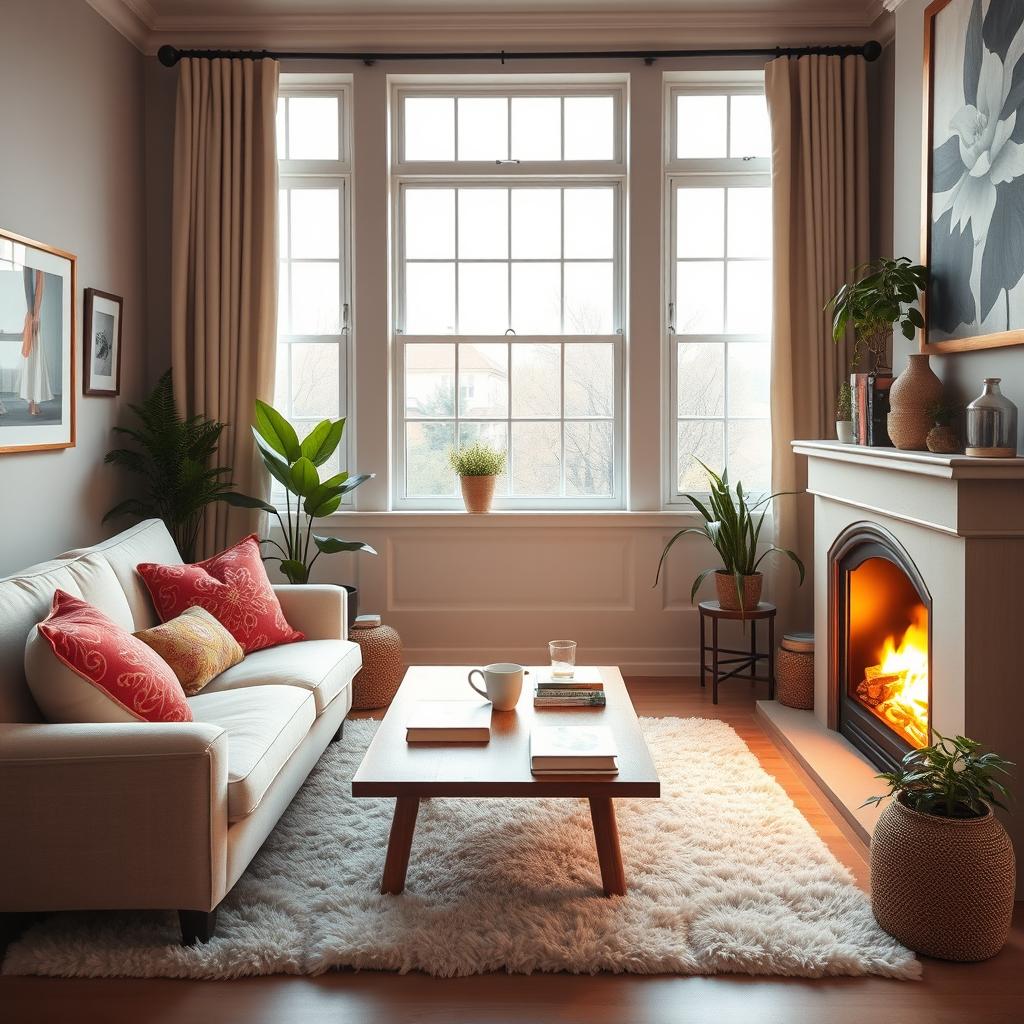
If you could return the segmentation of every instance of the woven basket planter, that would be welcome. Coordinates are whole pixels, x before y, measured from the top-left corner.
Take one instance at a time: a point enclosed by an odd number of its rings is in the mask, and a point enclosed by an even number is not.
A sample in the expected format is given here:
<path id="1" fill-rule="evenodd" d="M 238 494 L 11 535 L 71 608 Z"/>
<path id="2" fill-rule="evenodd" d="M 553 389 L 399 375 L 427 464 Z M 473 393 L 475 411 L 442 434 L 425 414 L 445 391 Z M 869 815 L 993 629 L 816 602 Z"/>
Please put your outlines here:
<path id="1" fill-rule="evenodd" d="M 990 811 L 984 817 L 971 819 L 945 818 L 913 811 L 898 799 L 892 800 L 876 823 L 871 845 L 870 864 L 873 913 L 880 927 L 909 948 L 930 956 L 957 961 L 980 961 L 994 956 L 1004 946 L 1009 930 L 1014 906 L 1015 866 L 1012 844 L 1003 826 Z"/>
<path id="2" fill-rule="evenodd" d="M 353 710 L 369 710 L 388 706 L 394 697 L 404 676 L 401 639 L 397 631 L 390 626 L 382 625 L 369 628 L 357 628 L 350 631 L 349 638 L 360 646 L 363 666 L 353 679 Z"/>
<path id="3" fill-rule="evenodd" d="M 793 708 L 809 710 L 814 708 L 814 654 L 810 652 L 800 652 L 792 651 L 779 647 L 776 659 L 776 699 L 782 704 Z"/>
<path id="4" fill-rule="evenodd" d="M 732 574 L 722 570 L 718 570 L 713 575 L 718 600 L 722 609 L 736 611 L 741 610 L 735 578 Z M 763 577 L 761 573 L 756 573 L 751 575 L 743 576 L 743 609 L 748 611 L 756 608 L 760 601 L 763 583 Z"/>

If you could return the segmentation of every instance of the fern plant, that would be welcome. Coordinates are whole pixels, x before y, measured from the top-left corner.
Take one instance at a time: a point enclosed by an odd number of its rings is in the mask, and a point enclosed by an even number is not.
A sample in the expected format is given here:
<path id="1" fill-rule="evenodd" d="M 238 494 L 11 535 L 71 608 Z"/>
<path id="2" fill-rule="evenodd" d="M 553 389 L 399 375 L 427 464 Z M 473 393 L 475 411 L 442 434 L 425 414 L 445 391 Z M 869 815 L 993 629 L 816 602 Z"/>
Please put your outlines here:
<path id="1" fill-rule="evenodd" d="M 171 373 L 169 369 L 141 404 L 128 406 L 138 420 L 137 426 L 113 428 L 115 432 L 134 442 L 135 447 L 114 449 L 106 454 L 104 462 L 122 467 L 139 478 L 139 495 L 121 501 L 104 515 L 103 522 L 123 515 L 142 519 L 156 517 L 164 522 L 184 560 L 194 562 L 197 536 L 204 510 L 211 503 L 225 500 L 232 486 L 230 467 L 212 465 L 224 424 L 201 416 L 183 417 L 176 410 Z"/>

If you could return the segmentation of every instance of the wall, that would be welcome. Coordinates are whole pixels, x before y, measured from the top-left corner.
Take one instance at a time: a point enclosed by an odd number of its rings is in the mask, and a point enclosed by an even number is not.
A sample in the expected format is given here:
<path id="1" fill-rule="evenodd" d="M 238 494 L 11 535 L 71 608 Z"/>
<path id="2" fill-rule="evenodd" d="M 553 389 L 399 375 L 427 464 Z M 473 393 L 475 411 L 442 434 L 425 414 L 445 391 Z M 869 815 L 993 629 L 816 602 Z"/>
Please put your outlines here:
<path id="1" fill-rule="evenodd" d="M 111 427 L 123 417 L 125 402 L 137 400 L 145 383 L 145 337 L 142 331 L 145 302 L 143 232 L 143 58 L 122 36 L 81 0 L 4 0 L 0 26 L 0 123 L 5 155 L 0 163 L 0 226 L 78 255 L 78 293 L 75 297 L 77 364 L 80 369 L 83 288 L 95 287 L 124 296 L 122 388 L 120 399 L 81 396 L 80 374 L 78 388 L 77 446 L 64 451 L 0 455 L 0 575 L 74 546 L 95 541 L 104 532 L 99 524 L 105 510 L 123 497 L 124 480 L 101 460 L 111 446 Z"/>
<path id="2" fill-rule="evenodd" d="M 923 65 L 923 29 L 926 0 L 905 0 L 896 11 L 896 77 L 894 195 L 894 254 L 921 258 L 922 145 L 924 98 Z M 1004 393 L 1020 407 L 1024 407 L 1024 346 L 933 356 L 931 366 L 945 384 L 949 397 L 962 405 L 980 394 L 982 378 L 989 376 L 1002 377 Z M 905 364 L 907 352 L 916 351 L 916 343 L 908 343 L 898 334 L 894 354 L 894 372 L 899 373 Z M 1023 416 L 1018 426 L 1024 432 Z"/>

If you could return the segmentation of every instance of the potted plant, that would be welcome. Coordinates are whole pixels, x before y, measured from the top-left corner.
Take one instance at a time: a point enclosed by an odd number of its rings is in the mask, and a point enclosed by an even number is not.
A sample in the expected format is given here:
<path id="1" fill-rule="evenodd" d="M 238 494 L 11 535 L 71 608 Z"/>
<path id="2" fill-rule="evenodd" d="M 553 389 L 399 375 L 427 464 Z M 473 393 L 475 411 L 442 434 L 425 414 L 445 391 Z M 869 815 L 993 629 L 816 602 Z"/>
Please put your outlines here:
<path id="1" fill-rule="evenodd" d="M 497 477 L 505 471 L 507 456 L 505 451 L 494 447 L 482 441 L 477 441 L 467 447 L 450 449 L 448 462 L 459 477 L 466 510 L 471 513 L 487 513 L 491 508 Z"/>
<path id="2" fill-rule="evenodd" d="M 958 413 L 957 406 L 940 398 L 930 406 L 928 412 L 932 426 L 926 437 L 927 450 L 937 454 L 957 454 L 960 450 L 960 440 L 953 423 Z"/>
<path id="3" fill-rule="evenodd" d="M 1012 844 L 1003 826 L 993 815 L 992 806 L 1004 807 L 1007 791 L 998 776 L 1007 776 L 1014 765 L 994 753 L 983 753 L 980 743 L 962 736 L 947 738 L 932 730 L 933 745 L 909 752 L 895 770 L 877 776 L 890 787 L 886 794 L 869 798 L 864 805 L 877 804 L 894 796 L 876 823 L 871 845 L 870 866 L 873 914 L 881 927 L 906 946 L 924 954 L 950 960 L 972 961 L 990 958 L 1005 944 L 1014 906 L 1015 866 Z"/>
<path id="4" fill-rule="evenodd" d="M 313 566 L 321 554 L 360 551 L 377 554 L 368 544 L 312 533 L 314 521 L 337 511 L 344 496 L 370 478 L 372 474 L 351 475 L 345 471 L 321 481 L 318 469 L 332 457 L 342 439 L 346 420 L 322 420 L 300 441 L 293 427 L 280 412 L 257 399 L 252 431 L 263 462 L 271 476 L 283 486 L 285 495 L 285 516 L 277 506 L 258 498 L 234 493 L 225 495 L 226 500 L 239 507 L 257 508 L 276 516 L 281 529 L 282 539 L 267 538 L 260 542 L 280 552 L 264 556 L 264 561 L 277 561 L 283 574 L 293 584 L 307 584 Z M 355 587 L 348 587 L 350 595 L 349 618 L 354 621 L 356 610 Z"/>
<path id="5" fill-rule="evenodd" d="M 197 536 L 205 508 L 213 502 L 229 500 L 231 467 L 211 465 L 225 424 L 199 416 L 183 418 L 176 409 L 171 373 L 168 369 L 141 404 L 128 406 L 139 421 L 135 427 L 113 427 L 115 432 L 131 439 L 137 447 L 114 449 L 106 454 L 104 462 L 124 468 L 140 478 L 139 496 L 122 500 L 104 515 L 103 522 L 123 514 L 142 519 L 156 517 L 165 523 L 183 559 L 187 562 L 195 561 Z"/>
<path id="6" fill-rule="evenodd" d="M 851 444 L 854 440 L 854 434 L 852 414 L 852 392 L 849 381 L 842 381 L 839 387 L 837 397 L 835 418 L 837 439 L 844 444 Z"/>
<path id="7" fill-rule="evenodd" d="M 888 349 L 889 339 L 896 324 L 908 341 L 924 324 L 924 319 L 916 304 L 927 283 L 928 270 L 905 257 L 894 258 L 880 257 L 854 267 L 850 273 L 854 280 L 843 284 L 826 304 L 826 310 L 831 312 L 833 341 L 837 344 L 845 337 L 848 327 L 854 330 L 854 343 L 851 361 L 852 368 L 866 364 L 866 373 L 851 373 L 851 387 L 868 389 L 870 402 L 853 402 L 855 422 L 857 408 L 871 408 L 868 430 L 855 430 L 856 434 L 876 446 L 889 446 L 889 392 L 893 385 Z M 917 420 L 903 415 L 907 408 L 917 411 L 920 404 L 918 392 L 933 387 L 932 381 L 925 379 L 930 373 L 925 356 L 923 361 L 911 358 L 909 366 L 914 369 L 914 386 L 897 390 L 893 397 L 897 402 L 897 418 L 892 425 L 899 436 L 903 427 L 910 429 L 909 441 L 916 438 Z M 907 391 L 901 407 L 899 390 Z"/>
<path id="8" fill-rule="evenodd" d="M 693 581 L 690 598 L 692 603 L 702 582 L 710 575 L 714 575 L 717 597 L 723 609 L 743 611 L 755 608 L 760 600 L 763 578 L 758 568 L 764 558 L 772 552 L 782 553 L 791 559 L 799 570 L 800 584 L 804 582 L 805 570 L 802 560 L 791 550 L 769 545 L 758 555 L 758 546 L 765 515 L 772 499 L 785 492 L 765 496 L 755 501 L 745 492 L 741 483 L 737 483 L 734 494 L 730 487 L 726 470 L 720 476 L 703 463 L 697 460 L 708 476 L 710 487 L 706 505 L 694 495 L 685 495 L 704 520 L 702 526 L 685 528 L 679 531 L 667 542 L 660 557 L 655 582 L 656 586 L 668 552 L 679 538 L 690 534 L 702 536 L 709 540 L 722 558 L 723 567 L 704 569 Z"/>

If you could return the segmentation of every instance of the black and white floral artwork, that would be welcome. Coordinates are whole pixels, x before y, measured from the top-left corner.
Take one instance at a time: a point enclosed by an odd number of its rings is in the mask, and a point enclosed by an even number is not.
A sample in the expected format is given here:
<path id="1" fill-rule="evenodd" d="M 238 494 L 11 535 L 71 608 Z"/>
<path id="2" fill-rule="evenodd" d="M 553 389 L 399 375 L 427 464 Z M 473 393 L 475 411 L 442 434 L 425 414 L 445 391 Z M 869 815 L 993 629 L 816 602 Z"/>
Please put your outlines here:
<path id="1" fill-rule="evenodd" d="M 931 28 L 931 83 L 929 109 L 932 142 L 929 180 L 925 182 L 930 201 L 930 246 L 925 260 L 932 270 L 927 299 L 927 343 L 969 339 L 981 347 L 993 344 L 1024 343 L 1024 57 L 1024 0 L 940 0 L 925 12 Z M 1021 332 L 1018 338 L 1006 337 L 1006 332 Z"/>

